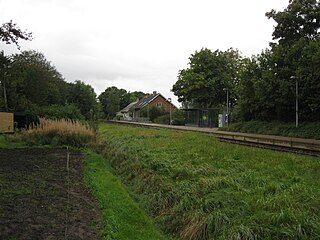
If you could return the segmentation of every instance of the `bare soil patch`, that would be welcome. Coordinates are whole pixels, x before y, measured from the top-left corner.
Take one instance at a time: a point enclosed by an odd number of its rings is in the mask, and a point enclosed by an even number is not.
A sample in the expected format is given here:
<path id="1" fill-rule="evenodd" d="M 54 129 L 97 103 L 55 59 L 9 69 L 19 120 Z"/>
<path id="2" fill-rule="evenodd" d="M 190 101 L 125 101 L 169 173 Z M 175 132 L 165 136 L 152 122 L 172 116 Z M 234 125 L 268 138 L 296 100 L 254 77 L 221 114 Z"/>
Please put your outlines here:
<path id="1" fill-rule="evenodd" d="M 101 218 L 98 206 L 91 195 L 90 191 L 83 181 L 83 171 L 82 162 L 85 156 L 81 152 L 75 151 L 70 151 L 69 176 L 70 181 L 69 202 L 68 199 L 68 178 L 66 162 L 67 156 L 67 150 L 62 148 L 48 149 L 0 149 L 0 239 L 48 239 L 99 239 L 101 234 Z M 68 216 L 66 222 L 66 211 Z"/>

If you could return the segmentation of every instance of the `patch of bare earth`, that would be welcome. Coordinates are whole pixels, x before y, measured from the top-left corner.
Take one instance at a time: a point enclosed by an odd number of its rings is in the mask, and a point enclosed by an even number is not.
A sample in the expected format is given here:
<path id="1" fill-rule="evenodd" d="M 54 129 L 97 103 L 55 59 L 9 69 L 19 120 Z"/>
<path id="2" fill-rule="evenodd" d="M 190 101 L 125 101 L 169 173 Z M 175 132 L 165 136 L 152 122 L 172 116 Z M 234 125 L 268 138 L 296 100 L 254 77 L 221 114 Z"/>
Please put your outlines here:
<path id="1" fill-rule="evenodd" d="M 81 153 L 76 151 L 70 151 L 69 174 L 69 195 L 68 192 L 68 179 L 66 159 L 67 159 L 67 150 L 62 148 L 48 149 L 0 149 L 0 239 L 48 239 L 99 239 L 101 236 L 101 218 L 99 209 L 88 188 L 83 181 L 83 168 L 82 162 L 85 156 Z"/>

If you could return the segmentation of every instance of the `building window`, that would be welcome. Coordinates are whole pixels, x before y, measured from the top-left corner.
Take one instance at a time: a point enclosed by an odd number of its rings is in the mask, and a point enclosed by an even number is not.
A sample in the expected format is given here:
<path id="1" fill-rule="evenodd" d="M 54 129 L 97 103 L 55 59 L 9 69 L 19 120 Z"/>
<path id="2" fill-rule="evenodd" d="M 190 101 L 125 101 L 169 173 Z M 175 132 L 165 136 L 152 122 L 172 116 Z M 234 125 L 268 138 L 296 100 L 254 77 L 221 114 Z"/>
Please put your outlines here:
<path id="1" fill-rule="evenodd" d="M 157 103 L 156 106 L 157 108 L 161 108 L 162 107 L 162 103 Z"/>

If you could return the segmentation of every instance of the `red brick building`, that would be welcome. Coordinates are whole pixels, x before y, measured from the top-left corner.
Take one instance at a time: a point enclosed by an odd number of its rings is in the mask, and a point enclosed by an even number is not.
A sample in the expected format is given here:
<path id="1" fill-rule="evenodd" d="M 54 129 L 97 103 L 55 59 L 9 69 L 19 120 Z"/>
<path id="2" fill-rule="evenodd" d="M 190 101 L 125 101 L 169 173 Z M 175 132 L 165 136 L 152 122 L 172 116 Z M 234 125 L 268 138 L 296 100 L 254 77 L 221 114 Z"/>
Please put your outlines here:
<path id="1" fill-rule="evenodd" d="M 177 107 L 171 103 L 171 99 L 169 99 L 165 98 L 162 94 L 155 92 L 152 93 L 154 94 L 148 95 L 137 102 L 129 104 L 128 106 L 119 112 L 123 115 L 124 120 L 129 120 L 140 121 L 142 116 L 141 115 L 141 109 L 145 108 L 146 109 L 148 110 L 152 107 L 157 107 L 162 109 L 166 112 L 169 112 L 174 110 L 178 108 Z M 146 119 L 144 119 L 144 121 L 149 121 Z"/>
<path id="2" fill-rule="evenodd" d="M 133 118 L 139 118 L 140 116 L 140 110 L 145 107 L 154 107 L 163 108 L 165 112 L 169 112 L 175 110 L 176 108 L 176 106 L 172 104 L 169 100 L 159 93 L 155 92 L 154 91 L 152 95 L 149 95 L 144 98 L 140 100 L 132 107 L 133 113 Z"/>

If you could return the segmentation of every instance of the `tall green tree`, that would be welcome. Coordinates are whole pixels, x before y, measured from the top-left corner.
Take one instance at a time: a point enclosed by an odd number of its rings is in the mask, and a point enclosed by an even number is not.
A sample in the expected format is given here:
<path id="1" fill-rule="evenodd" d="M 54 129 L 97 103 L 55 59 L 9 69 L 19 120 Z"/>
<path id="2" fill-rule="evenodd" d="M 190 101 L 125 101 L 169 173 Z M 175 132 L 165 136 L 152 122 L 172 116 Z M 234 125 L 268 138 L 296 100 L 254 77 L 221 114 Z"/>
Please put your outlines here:
<path id="1" fill-rule="evenodd" d="M 266 13 L 266 15 L 269 19 L 271 18 L 275 21 L 277 25 L 275 27 L 272 35 L 274 40 L 279 41 L 279 44 L 294 44 L 302 38 L 309 40 L 315 40 L 319 39 L 320 34 L 319 30 L 320 24 L 320 4 L 319 0 L 291 0 L 287 8 L 282 11 L 271 10 L 271 11 Z"/>
<path id="2" fill-rule="evenodd" d="M 178 95 L 178 102 L 191 103 L 195 107 L 200 107 L 204 108 L 211 107 L 216 107 L 220 105 L 224 105 L 226 102 L 226 91 L 228 90 L 230 94 L 230 102 L 234 103 L 236 98 L 234 89 L 238 82 L 238 72 L 241 66 L 241 56 L 237 50 L 230 49 L 224 52 L 219 50 L 213 52 L 209 49 L 205 48 L 191 55 L 188 69 L 183 69 L 179 71 L 177 82 L 173 86 L 172 90 L 177 97 Z"/>
<path id="3" fill-rule="evenodd" d="M 61 104 L 65 102 L 66 98 L 66 83 L 60 73 L 56 69 L 45 57 L 42 53 L 34 51 L 25 51 L 18 54 L 13 55 L 11 59 L 12 59 L 8 73 L 7 82 L 7 94 L 8 104 L 10 108 L 16 111 L 34 110 L 37 106 L 41 106 L 53 104 Z"/>
<path id="4" fill-rule="evenodd" d="M 79 80 L 77 80 L 73 83 L 69 83 L 67 101 L 80 109 L 81 114 L 88 120 L 93 120 L 97 118 L 98 110 L 98 106 L 96 94 L 94 90 L 91 85 L 85 83 Z"/>
<path id="5" fill-rule="evenodd" d="M 239 98 L 238 112 L 241 119 L 248 120 L 254 119 L 265 120 L 295 121 L 295 107 L 296 97 L 298 98 L 299 106 L 299 119 L 303 121 L 312 121 L 320 119 L 320 71 L 319 67 L 320 61 L 320 43 L 319 39 L 320 15 L 319 1 L 311 0 L 292 0 L 287 7 L 282 11 L 272 10 L 265 15 L 269 18 L 272 18 L 276 23 L 273 34 L 273 42 L 270 43 L 271 49 L 263 52 L 247 61 L 243 69 L 240 83 L 238 88 Z M 298 96 L 296 96 L 296 81 L 298 84 Z"/>
<path id="6" fill-rule="evenodd" d="M 0 77 L 1 81 L 0 90 L 0 109 L 7 111 L 9 110 L 7 100 L 7 79 L 9 74 L 9 70 L 11 65 L 11 60 L 7 55 L 6 57 L 3 51 L 0 51 Z"/>
<path id="7" fill-rule="evenodd" d="M 299 89 L 298 99 L 299 101 L 299 116 L 301 120 L 316 120 L 320 118 L 320 100 L 319 96 L 320 88 L 319 67 L 320 25 L 320 2 L 315 0 L 292 0 L 285 10 L 278 12 L 273 10 L 266 14 L 269 18 L 274 19 L 277 24 L 273 33 L 273 39 L 275 42 L 271 43 L 274 61 L 274 66 L 273 71 L 276 72 L 279 82 L 282 87 L 283 97 L 280 102 L 287 102 L 287 117 L 295 112 L 295 89 L 296 81 L 298 81 Z M 294 120 L 293 116 L 289 119 Z"/>
<path id="8" fill-rule="evenodd" d="M 101 103 L 103 111 L 105 115 L 108 119 L 111 119 L 117 115 L 115 114 L 130 103 L 130 96 L 128 95 L 126 90 L 122 89 L 118 89 L 117 87 L 113 86 L 114 87 L 109 87 L 103 92 L 99 95 L 99 102 Z"/>

